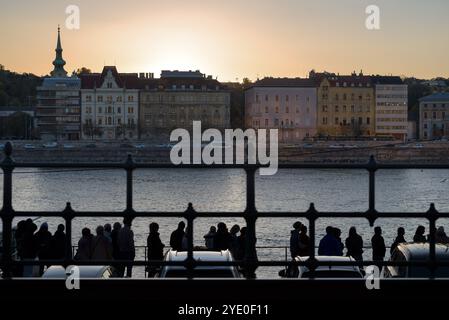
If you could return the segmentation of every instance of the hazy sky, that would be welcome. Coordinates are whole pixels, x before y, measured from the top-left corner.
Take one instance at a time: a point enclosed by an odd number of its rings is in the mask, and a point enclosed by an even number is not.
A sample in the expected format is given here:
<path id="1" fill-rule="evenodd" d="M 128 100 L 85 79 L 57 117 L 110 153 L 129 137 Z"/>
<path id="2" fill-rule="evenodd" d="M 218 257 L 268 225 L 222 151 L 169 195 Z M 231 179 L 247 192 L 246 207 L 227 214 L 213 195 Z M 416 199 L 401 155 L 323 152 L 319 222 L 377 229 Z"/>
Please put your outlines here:
<path id="1" fill-rule="evenodd" d="M 6 68 L 20 72 L 30 72 L 42 75 L 51 72 L 56 42 L 57 25 L 61 23 L 62 41 L 67 72 L 82 66 L 101 72 L 103 65 L 117 65 L 120 72 L 153 72 L 158 76 L 161 69 L 200 70 L 223 81 L 268 76 L 306 76 L 310 69 L 347 73 L 362 69 L 367 73 L 403 75 L 421 77 L 449 76 L 449 0 L 441 0 L 156 0 L 89 0 L 0 0 L 0 61 Z M 365 28 L 365 7 L 373 3 L 380 7 L 381 30 L 370 31 Z M 66 7 L 72 4 L 79 5 L 81 24 L 79 31 L 65 29 Z"/>

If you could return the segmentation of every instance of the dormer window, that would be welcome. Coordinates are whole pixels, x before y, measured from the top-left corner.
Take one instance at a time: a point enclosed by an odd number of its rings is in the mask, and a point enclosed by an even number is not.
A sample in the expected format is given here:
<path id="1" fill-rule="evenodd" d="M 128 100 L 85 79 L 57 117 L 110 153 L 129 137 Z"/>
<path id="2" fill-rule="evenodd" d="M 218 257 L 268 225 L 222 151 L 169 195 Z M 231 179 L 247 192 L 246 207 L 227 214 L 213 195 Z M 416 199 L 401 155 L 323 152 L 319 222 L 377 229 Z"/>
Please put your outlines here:
<path id="1" fill-rule="evenodd" d="M 112 83 L 110 82 L 107 83 L 107 88 L 112 88 Z"/>

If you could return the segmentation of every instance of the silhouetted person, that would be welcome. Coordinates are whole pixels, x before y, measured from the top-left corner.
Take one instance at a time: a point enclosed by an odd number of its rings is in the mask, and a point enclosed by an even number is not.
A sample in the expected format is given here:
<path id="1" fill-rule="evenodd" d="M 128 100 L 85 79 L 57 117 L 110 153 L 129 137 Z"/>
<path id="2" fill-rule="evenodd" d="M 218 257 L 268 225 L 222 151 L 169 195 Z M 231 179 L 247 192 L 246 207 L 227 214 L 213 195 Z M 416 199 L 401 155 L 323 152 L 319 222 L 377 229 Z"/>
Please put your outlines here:
<path id="1" fill-rule="evenodd" d="M 51 245 L 52 257 L 55 259 L 64 259 L 65 257 L 66 240 L 65 227 L 63 224 L 59 224 L 56 231 L 53 236 Z"/>
<path id="2" fill-rule="evenodd" d="M 233 256 L 234 257 L 237 253 L 239 245 L 238 240 L 238 234 L 240 231 L 240 226 L 236 224 L 230 229 L 230 250 Z"/>
<path id="3" fill-rule="evenodd" d="M 309 254 L 310 249 L 309 248 L 310 244 L 310 240 L 308 235 L 307 234 L 307 228 L 305 225 L 301 225 L 300 229 L 299 238 L 299 246 L 298 255 L 301 256 L 308 256 Z"/>
<path id="4" fill-rule="evenodd" d="M 399 227 L 397 230 L 397 235 L 395 239 L 390 248 L 390 253 L 391 255 L 400 243 L 405 243 L 406 241 L 404 235 L 405 237 L 405 230 L 403 227 Z"/>
<path id="5" fill-rule="evenodd" d="M 375 227 L 374 231 L 375 233 L 371 240 L 373 261 L 383 261 L 386 253 L 386 248 L 385 244 L 384 239 L 382 236 L 382 231 L 381 227 Z"/>
<path id="6" fill-rule="evenodd" d="M 40 261 L 41 260 L 46 260 L 51 259 L 51 243 L 52 237 L 51 233 L 48 231 L 48 225 L 46 222 L 42 223 L 39 230 L 35 235 L 35 240 L 37 248 L 37 255 Z M 39 274 L 42 275 L 44 270 L 44 266 L 42 264 L 39 269 Z"/>
<path id="7" fill-rule="evenodd" d="M 78 260 L 90 260 L 92 256 L 92 244 L 93 236 L 89 228 L 83 228 L 82 231 L 82 236 L 78 242 L 78 246 L 76 256 L 75 254 L 75 259 Z"/>
<path id="8" fill-rule="evenodd" d="M 217 250 L 226 250 L 230 249 L 230 245 L 231 239 L 226 224 L 222 222 L 219 222 L 217 226 L 217 232 L 214 239 L 214 249 Z"/>
<path id="9" fill-rule="evenodd" d="M 104 231 L 104 227 L 99 225 L 96 229 L 96 236 L 93 238 L 92 243 L 92 260 L 112 260 L 112 244 L 110 240 L 105 236 Z"/>
<path id="10" fill-rule="evenodd" d="M 345 241 L 346 246 L 347 250 L 347 256 L 353 257 L 355 260 L 359 261 L 363 261 L 363 241 L 362 237 L 358 234 L 355 227 L 351 227 L 349 231 L 349 233 L 348 237 Z"/>
<path id="11" fill-rule="evenodd" d="M 445 227 L 440 226 L 437 230 L 435 235 L 435 239 L 436 243 L 447 244 L 449 243 L 449 238 L 446 234 L 444 228 Z"/>
<path id="12" fill-rule="evenodd" d="M 119 222 L 115 222 L 113 226 L 113 229 L 111 233 L 112 249 L 112 255 L 115 260 L 118 260 L 119 258 L 119 254 L 118 235 L 120 230 L 122 226 L 121 225 Z"/>
<path id="13" fill-rule="evenodd" d="M 104 225 L 104 235 L 112 244 L 112 235 L 111 237 L 112 229 L 111 224 L 108 223 Z"/>
<path id="14" fill-rule="evenodd" d="M 299 255 L 299 249 L 300 251 L 299 244 L 299 236 L 302 223 L 298 221 L 293 224 L 293 230 L 291 231 L 290 242 L 290 252 L 291 256 L 293 259 Z"/>
<path id="15" fill-rule="evenodd" d="M 424 234 L 425 234 L 425 227 L 421 225 L 416 229 L 416 231 L 413 240 L 414 242 L 418 243 L 422 243 L 427 242 L 427 240 Z"/>
<path id="16" fill-rule="evenodd" d="M 182 240 L 182 244 L 181 249 L 182 251 L 186 251 L 188 250 L 189 240 L 189 226 L 187 226 L 184 233 Z"/>
<path id="17" fill-rule="evenodd" d="M 185 233 L 184 231 L 185 227 L 185 223 L 186 222 L 182 221 L 180 223 L 179 221 L 178 228 L 174 231 L 173 231 L 170 237 L 170 245 L 173 250 L 180 251 L 182 250 L 182 246 L 183 238 Z"/>
<path id="18" fill-rule="evenodd" d="M 163 249 L 165 245 L 162 242 L 158 231 L 160 226 L 154 222 L 149 225 L 149 234 L 147 239 L 148 255 L 148 260 L 163 260 Z M 149 277 L 153 277 L 156 273 L 159 267 L 149 266 L 148 269 L 148 273 Z"/>
<path id="19" fill-rule="evenodd" d="M 321 240 L 319 244 L 318 255 L 327 256 L 341 256 L 343 255 L 340 241 L 335 237 L 335 232 L 333 227 L 329 226 L 326 229 L 326 234 Z"/>
<path id="20" fill-rule="evenodd" d="M 341 238 L 341 233 L 342 233 L 340 229 L 338 228 L 332 228 L 334 236 L 337 240 L 339 244 L 339 256 L 343 256 L 344 245 Z"/>
<path id="21" fill-rule="evenodd" d="M 22 260 L 29 260 L 35 261 L 37 254 L 37 245 L 34 234 L 37 229 L 36 225 L 31 219 L 27 219 L 24 224 L 24 229 L 22 237 Z M 32 277 L 34 272 L 35 266 L 31 265 L 24 265 L 23 270 L 23 277 Z"/>
<path id="22" fill-rule="evenodd" d="M 205 235 L 204 236 L 206 249 L 207 248 L 212 250 L 214 247 L 214 239 L 216 232 L 216 228 L 215 226 L 211 226 L 209 232 Z"/>
<path id="23" fill-rule="evenodd" d="M 118 236 L 119 254 L 121 260 L 126 260 L 133 261 L 135 258 L 135 252 L 134 235 L 131 229 L 132 221 L 130 218 L 125 218 L 123 221 L 124 226 L 120 229 Z M 132 270 L 133 266 L 131 262 L 126 265 L 126 276 L 130 278 L 132 275 Z M 120 271 L 120 275 L 123 276 L 124 274 L 124 266 Z"/>
<path id="24" fill-rule="evenodd" d="M 246 242 L 246 233 L 247 229 L 246 227 L 242 227 L 240 230 L 240 234 L 238 238 L 238 248 L 236 256 L 233 258 L 236 260 L 243 260 L 245 256 Z"/>

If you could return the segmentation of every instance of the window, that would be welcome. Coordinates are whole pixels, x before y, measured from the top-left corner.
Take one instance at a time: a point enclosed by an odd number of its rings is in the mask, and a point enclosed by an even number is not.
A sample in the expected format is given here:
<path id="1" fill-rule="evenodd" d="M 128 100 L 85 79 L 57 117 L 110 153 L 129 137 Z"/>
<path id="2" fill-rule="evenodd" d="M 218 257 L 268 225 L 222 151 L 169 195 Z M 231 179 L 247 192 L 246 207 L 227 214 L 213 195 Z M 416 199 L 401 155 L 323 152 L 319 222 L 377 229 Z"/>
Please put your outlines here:
<path id="1" fill-rule="evenodd" d="M 92 101 L 92 97 L 89 95 L 87 96 L 86 97 L 86 102 L 91 102 Z"/>
<path id="2" fill-rule="evenodd" d="M 288 103 L 289 99 L 289 96 L 287 94 L 286 96 L 286 100 Z"/>
<path id="3" fill-rule="evenodd" d="M 107 88 L 112 88 L 112 83 L 110 82 L 107 83 Z"/>
<path id="4" fill-rule="evenodd" d="M 102 118 L 99 118 L 98 121 L 98 125 L 102 125 Z"/>
<path id="5" fill-rule="evenodd" d="M 102 97 L 101 95 L 97 97 L 97 102 L 103 102 L 103 95 Z"/>
<path id="6" fill-rule="evenodd" d="M 120 125 L 122 124 L 121 118 L 118 118 L 117 120 L 117 124 Z"/>
<path id="7" fill-rule="evenodd" d="M 275 101 L 278 102 L 279 101 L 279 97 L 277 94 L 275 97 Z"/>
<path id="8" fill-rule="evenodd" d="M 268 113 L 269 111 L 269 110 L 268 106 L 265 106 L 265 113 Z"/>
<path id="9" fill-rule="evenodd" d="M 290 107 L 286 106 L 286 113 L 289 113 L 289 108 Z"/>
<path id="10" fill-rule="evenodd" d="M 267 119 L 265 119 L 265 127 L 268 127 L 269 123 L 269 120 Z"/>
<path id="11" fill-rule="evenodd" d="M 335 107 L 335 112 L 339 112 L 339 107 L 337 104 Z"/>
<path id="12" fill-rule="evenodd" d="M 122 102 L 122 97 L 120 96 L 118 96 L 116 100 L 118 101 L 116 102 Z M 148 96 L 147 97 L 148 99 Z"/>
<path id="13" fill-rule="evenodd" d="M 338 125 L 339 123 L 339 119 L 337 116 L 335 119 L 335 125 Z"/>
<path id="14" fill-rule="evenodd" d="M 367 117 L 366 122 L 369 126 L 370 123 L 370 117 Z"/>
<path id="15" fill-rule="evenodd" d="M 343 107 L 343 112 L 346 112 L 347 111 L 347 107 L 345 104 Z"/>
<path id="16" fill-rule="evenodd" d="M 427 113 L 428 112 L 424 112 L 424 118 L 427 119 L 428 118 Z"/>
<path id="17" fill-rule="evenodd" d="M 120 114 L 121 114 L 121 107 L 118 107 L 117 109 L 117 113 Z"/>
<path id="18" fill-rule="evenodd" d="M 359 125 L 362 125 L 363 124 L 363 120 L 362 117 L 359 117 Z"/>
<path id="19" fill-rule="evenodd" d="M 128 102 L 133 102 L 134 101 L 134 97 L 132 96 L 128 96 Z"/>
<path id="20" fill-rule="evenodd" d="M 265 95 L 265 101 L 269 101 L 269 99 L 268 95 Z"/>
<path id="21" fill-rule="evenodd" d="M 98 109 L 98 113 L 102 113 L 102 107 L 99 107 Z"/>
<path id="22" fill-rule="evenodd" d="M 275 108 L 275 112 L 278 113 L 279 113 L 279 107 L 276 106 Z"/>
<path id="23" fill-rule="evenodd" d="M 327 105 L 323 105 L 322 107 L 322 111 L 325 112 L 327 112 Z"/>
<path id="24" fill-rule="evenodd" d="M 326 125 L 327 123 L 327 117 L 323 117 L 322 120 L 322 124 Z"/>
<path id="25" fill-rule="evenodd" d="M 256 103 L 260 102 L 259 101 L 259 96 L 257 95 L 256 94 L 255 99 Z"/>

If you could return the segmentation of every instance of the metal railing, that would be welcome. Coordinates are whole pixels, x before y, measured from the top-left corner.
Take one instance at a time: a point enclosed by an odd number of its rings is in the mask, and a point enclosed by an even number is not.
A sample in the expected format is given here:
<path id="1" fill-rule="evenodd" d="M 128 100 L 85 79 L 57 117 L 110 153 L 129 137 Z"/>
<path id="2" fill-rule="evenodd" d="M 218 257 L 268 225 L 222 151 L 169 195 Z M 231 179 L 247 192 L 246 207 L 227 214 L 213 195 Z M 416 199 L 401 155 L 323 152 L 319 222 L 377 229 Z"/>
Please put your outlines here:
<path id="1" fill-rule="evenodd" d="M 449 262 L 436 259 L 435 245 L 436 221 L 440 218 L 449 218 L 449 213 L 438 212 L 433 203 L 427 212 L 377 212 L 375 205 L 375 172 L 380 169 L 449 169 L 449 162 L 444 164 L 387 164 L 377 163 L 372 155 L 366 164 L 280 164 L 278 169 L 317 169 L 366 170 L 369 175 L 369 189 L 368 210 L 364 212 L 347 211 L 343 212 L 318 212 L 312 202 L 306 212 L 261 212 L 256 209 L 255 188 L 255 175 L 257 170 L 264 166 L 247 164 L 237 165 L 175 165 L 167 163 L 136 163 L 130 154 L 124 163 L 16 163 L 12 157 L 12 145 L 8 141 L 4 148 L 5 157 L 0 165 L 3 171 L 3 206 L 0 213 L 3 223 L 3 253 L 1 263 L 4 277 L 10 278 L 13 265 L 41 265 L 58 264 L 66 266 L 71 265 L 108 265 L 112 261 L 74 261 L 72 254 L 72 220 L 76 217 L 109 217 L 133 219 L 137 217 L 155 218 L 160 217 L 184 218 L 187 222 L 187 258 L 183 261 L 148 261 L 138 260 L 134 261 L 116 260 L 115 263 L 131 264 L 135 266 L 167 266 L 183 266 L 187 269 L 189 277 L 193 277 L 194 268 L 198 266 L 239 266 L 246 270 L 249 278 L 259 266 L 285 266 L 285 261 L 258 261 L 256 249 L 256 221 L 260 218 L 307 218 L 310 241 L 308 260 L 301 262 L 292 260 L 291 265 L 303 265 L 309 268 L 312 275 L 318 266 L 372 265 L 383 266 L 424 266 L 430 269 L 430 279 L 434 279 L 436 267 L 449 266 Z M 316 234 L 316 220 L 320 218 L 366 218 L 371 227 L 378 218 L 426 218 L 429 222 L 429 259 L 422 261 L 373 261 L 353 262 L 319 261 L 315 258 Z M 63 211 L 16 211 L 12 204 L 12 176 L 15 168 L 86 168 L 121 169 L 126 171 L 126 207 L 124 211 L 74 211 L 68 201 Z M 133 206 L 133 173 L 135 169 L 171 169 L 169 168 L 186 169 L 235 169 L 244 170 L 246 175 L 246 209 L 242 212 L 197 212 L 190 202 L 184 212 L 136 211 Z M 65 220 L 66 234 L 66 255 L 64 260 L 14 261 L 11 257 L 12 222 L 15 217 L 37 217 L 61 217 Z M 243 260 L 226 262 L 196 261 L 193 256 L 194 245 L 193 240 L 194 221 L 198 218 L 217 218 L 215 217 L 241 218 L 245 220 L 247 229 L 244 256 Z"/>

